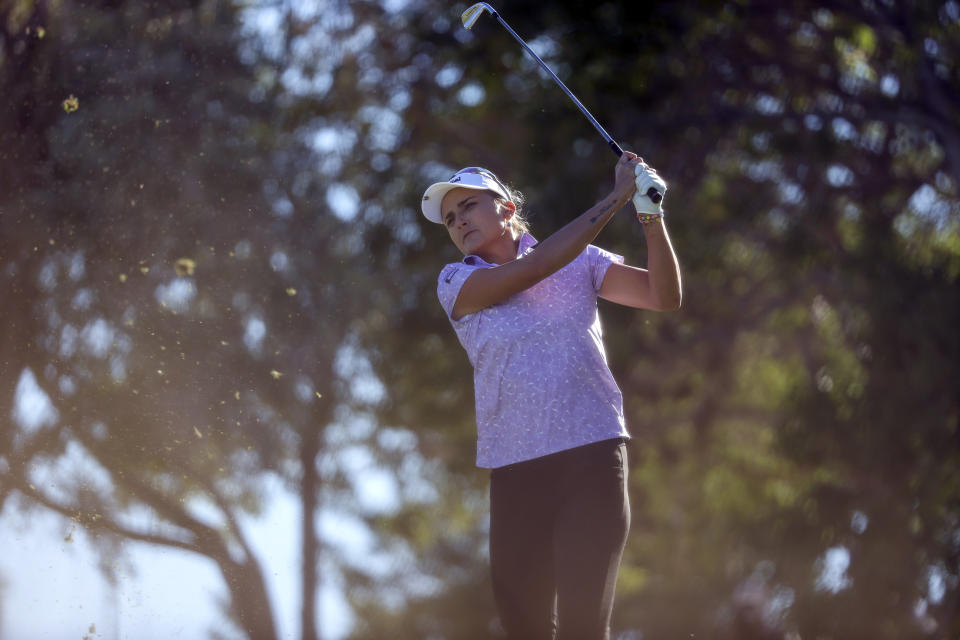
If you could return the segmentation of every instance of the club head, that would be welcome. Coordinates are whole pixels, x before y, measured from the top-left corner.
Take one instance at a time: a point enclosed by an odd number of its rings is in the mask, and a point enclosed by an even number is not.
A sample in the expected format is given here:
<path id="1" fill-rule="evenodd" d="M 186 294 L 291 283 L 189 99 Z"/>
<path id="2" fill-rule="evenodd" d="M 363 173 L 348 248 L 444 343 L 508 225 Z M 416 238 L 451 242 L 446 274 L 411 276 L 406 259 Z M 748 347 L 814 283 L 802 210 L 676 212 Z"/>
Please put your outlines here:
<path id="1" fill-rule="evenodd" d="M 494 10 L 489 4 L 480 2 L 473 5 L 463 12 L 461 19 L 464 27 L 469 30 L 475 23 L 483 13 L 484 11 L 488 11 L 492 14 L 495 14 Z"/>

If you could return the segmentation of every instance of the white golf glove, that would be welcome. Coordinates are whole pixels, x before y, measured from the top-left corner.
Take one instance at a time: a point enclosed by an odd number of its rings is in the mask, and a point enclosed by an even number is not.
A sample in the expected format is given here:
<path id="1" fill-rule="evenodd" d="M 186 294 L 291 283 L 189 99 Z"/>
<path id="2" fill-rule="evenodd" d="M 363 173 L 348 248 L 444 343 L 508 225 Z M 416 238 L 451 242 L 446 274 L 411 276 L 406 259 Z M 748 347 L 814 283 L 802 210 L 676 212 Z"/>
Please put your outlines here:
<path id="1" fill-rule="evenodd" d="M 637 191 L 633 197 L 633 202 L 638 214 L 663 214 L 662 203 L 662 196 L 664 196 L 667 189 L 665 181 L 657 174 L 656 170 L 643 163 L 637 165 L 635 170 Z M 647 194 L 651 186 L 661 194 L 661 201 L 655 204 Z"/>

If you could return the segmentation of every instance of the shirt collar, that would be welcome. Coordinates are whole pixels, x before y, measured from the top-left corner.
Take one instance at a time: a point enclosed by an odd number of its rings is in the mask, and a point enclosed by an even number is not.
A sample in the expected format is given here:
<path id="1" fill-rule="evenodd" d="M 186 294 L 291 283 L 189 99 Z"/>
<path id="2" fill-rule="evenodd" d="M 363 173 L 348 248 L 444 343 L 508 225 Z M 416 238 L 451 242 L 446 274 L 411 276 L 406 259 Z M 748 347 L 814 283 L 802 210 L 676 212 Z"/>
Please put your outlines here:
<path id="1" fill-rule="evenodd" d="M 521 237 L 518 248 L 517 258 L 521 257 L 532 251 L 538 242 L 530 233 L 524 233 Z"/>
<path id="2" fill-rule="evenodd" d="M 530 233 L 524 233 L 519 240 L 516 258 L 520 258 L 529 253 L 534 249 L 538 242 Z M 474 254 L 470 254 L 463 258 L 463 263 L 474 266 L 483 265 L 496 266 L 487 262 L 482 258 Z"/>

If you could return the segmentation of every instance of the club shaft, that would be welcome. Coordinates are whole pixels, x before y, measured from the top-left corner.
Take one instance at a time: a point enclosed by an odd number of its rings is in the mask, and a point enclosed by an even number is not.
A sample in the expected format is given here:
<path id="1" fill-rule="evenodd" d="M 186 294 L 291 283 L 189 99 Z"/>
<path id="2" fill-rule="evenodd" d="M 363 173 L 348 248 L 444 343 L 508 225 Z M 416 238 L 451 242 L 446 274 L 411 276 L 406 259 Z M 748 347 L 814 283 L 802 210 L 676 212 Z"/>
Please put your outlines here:
<path id="1" fill-rule="evenodd" d="M 492 13 L 500 23 L 539 64 L 560 87 L 581 111 L 602 136 L 618 157 L 622 155 L 623 150 L 612 138 L 594 117 L 590 113 L 586 108 L 558 77 L 546 64 L 507 23 L 496 11 Z"/>
<path id="2" fill-rule="evenodd" d="M 614 153 L 619 157 L 623 155 L 623 150 L 612 138 L 586 108 L 546 64 L 491 6 L 484 4 L 484 6 L 513 37 L 537 62 L 549 75 L 574 103 L 602 136 Z M 659 203 L 662 199 L 662 195 L 654 187 L 650 187 L 646 195 L 655 203 Z"/>

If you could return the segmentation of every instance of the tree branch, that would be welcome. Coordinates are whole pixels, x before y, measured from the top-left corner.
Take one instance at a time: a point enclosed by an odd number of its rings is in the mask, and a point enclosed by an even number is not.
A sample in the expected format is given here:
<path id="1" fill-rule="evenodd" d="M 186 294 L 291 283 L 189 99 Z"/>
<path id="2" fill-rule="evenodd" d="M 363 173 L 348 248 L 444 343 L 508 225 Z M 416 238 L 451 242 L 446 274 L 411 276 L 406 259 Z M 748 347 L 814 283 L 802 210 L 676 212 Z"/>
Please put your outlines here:
<path id="1" fill-rule="evenodd" d="M 80 524 L 89 530 L 96 530 L 105 531 L 129 539 L 146 543 L 176 548 L 196 553 L 198 552 L 196 546 L 187 542 L 170 537 L 134 530 L 117 522 L 112 519 L 88 509 L 84 510 L 70 505 L 64 505 L 52 499 L 23 479 L 15 477 L 8 473 L 2 473 L 0 477 L 4 480 L 4 484 L 9 486 L 31 500 L 44 507 Z"/>

